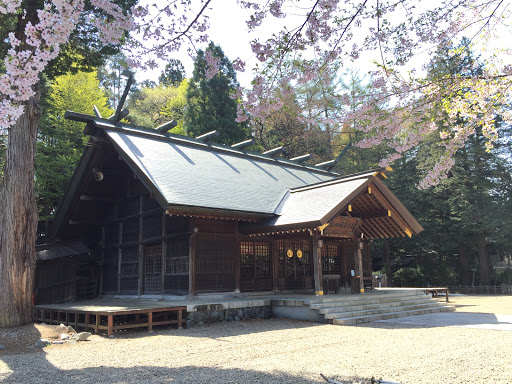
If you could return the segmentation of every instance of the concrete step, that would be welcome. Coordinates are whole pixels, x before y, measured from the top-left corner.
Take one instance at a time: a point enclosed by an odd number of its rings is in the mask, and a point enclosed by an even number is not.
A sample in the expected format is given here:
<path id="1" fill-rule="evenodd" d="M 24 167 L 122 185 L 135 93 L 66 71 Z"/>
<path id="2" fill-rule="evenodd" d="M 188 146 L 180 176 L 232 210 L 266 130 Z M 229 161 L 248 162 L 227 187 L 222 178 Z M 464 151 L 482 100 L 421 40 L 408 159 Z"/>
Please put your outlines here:
<path id="1" fill-rule="evenodd" d="M 418 309 L 412 310 L 392 312 L 388 313 L 353 317 L 336 318 L 332 320 L 332 323 L 336 325 L 354 325 L 362 323 L 366 323 L 381 320 L 403 317 L 420 315 L 424 314 L 451 311 L 455 310 L 454 306 L 446 306 L 440 306 L 433 308 Z"/>
<path id="2" fill-rule="evenodd" d="M 439 308 L 438 303 L 430 302 L 431 303 L 413 304 L 404 306 L 392 307 L 383 307 L 376 309 L 372 309 L 356 311 L 350 311 L 336 312 L 328 313 L 324 315 L 325 319 L 347 318 L 354 317 L 366 316 L 400 312 L 403 311 L 407 311 L 429 309 Z"/>
<path id="3" fill-rule="evenodd" d="M 326 314 L 336 312 L 346 312 L 367 310 L 371 310 L 388 307 L 397 307 L 411 305 L 416 304 L 437 303 L 429 298 L 425 296 L 424 298 L 420 298 L 411 300 L 403 300 L 391 302 L 381 303 L 364 304 L 358 305 L 344 305 L 341 303 L 338 304 L 337 302 L 335 306 L 324 306 L 323 308 L 317 309 L 320 314 Z"/>
<path id="4" fill-rule="evenodd" d="M 407 296 L 379 297 L 368 297 L 349 300 L 341 298 L 337 300 L 326 301 L 319 303 L 313 303 L 309 304 L 310 308 L 314 310 L 318 310 L 326 308 L 333 307 L 335 302 L 343 305 L 345 306 L 348 305 L 356 306 L 377 304 L 390 303 L 404 301 L 417 300 L 421 300 L 430 299 L 429 296 L 423 295 L 422 296 L 416 295 L 405 295 Z"/>
<path id="5" fill-rule="evenodd" d="M 426 296 L 423 291 L 419 290 L 419 291 L 414 290 L 414 291 L 385 292 L 372 292 L 369 296 L 358 294 L 354 294 L 350 295 L 346 294 L 340 295 L 327 295 L 308 300 L 310 305 L 321 305 L 325 303 L 336 302 L 340 301 L 345 302 L 359 301 L 370 300 L 390 299 L 400 297 L 407 297 Z"/>

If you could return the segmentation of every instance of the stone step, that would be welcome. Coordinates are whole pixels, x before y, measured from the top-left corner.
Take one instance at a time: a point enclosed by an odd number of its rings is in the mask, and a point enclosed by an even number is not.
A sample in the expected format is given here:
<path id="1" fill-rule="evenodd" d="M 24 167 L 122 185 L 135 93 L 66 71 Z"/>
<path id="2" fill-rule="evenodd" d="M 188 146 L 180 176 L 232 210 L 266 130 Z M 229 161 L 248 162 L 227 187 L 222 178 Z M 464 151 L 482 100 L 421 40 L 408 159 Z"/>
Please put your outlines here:
<path id="1" fill-rule="evenodd" d="M 336 318 L 332 320 L 332 323 L 336 325 L 352 325 L 371 322 L 381 320 L 385 320 L 395 318 L 420 315 L 431 313 L 450 311 L 455 311 L 455 306 L 439 306 L 441 307 L 413 310 L 392 312 L 388 313 L 372 315 L 354 317 Z"/>
<path id="2" fill-rule="evenodd" d="M 325 301 L 320 303 L 315 303 L 309 304 L 311 309 L 316 310 L 332 307 L 333 303 L 337 303 L 345 305 L 351 305 L 355 306 L 362 305 L 378 304 L 396 302 L 403 301 L 416 300 L 420 300 L 429 299 L 429 297 L 425 295 L 420 296 L 405 296 L 383 297 L 369 297 L 354 299 L 353 300 L 341 299 L 329 301 Z"/>
<path id="3" fill-rule="evenodd" d="M 373 310 L 382 308 L 397 307 L 420 304 L 438 303 L 427 297 L 423 299 L 408 300 L 391 302 L 383 303 L 365 304 L 357 305 L 339 305 L 321 308 L 322 309 L 318 309 L 318 313 L 323 314 L 338 312 L 349 312 L 367 310 Z"/>
<path id="4" fill-rule="evenodd" d="M 313 305 L 326 303 L 340 301 L 356 301 L 363 300 L 391 298 L 401 297 L 405 297 L 426 296 L 422 290 L 414 291 L 385 292 L 375 292 L 375 291 L 368 295 L 362 294 L 342 294 L 338 295 L 334 294 L 322 296 L 315 298 L 309 300 L 309 304 Z"/>
<path id="5" fill-rule="evenodd" d="M 354 311 L 350 311 L 336 312 L 328 313 L 324 315 L 325 319 L 345 318 L 375 315 L 405 311 L 420 310 L 434 308 L 439 308 L 438 303 L 430 302 L 431 303 L 413 304 L 405 306 L 386 307 L 382 307 L 377 309 L 373 309 Z"/>

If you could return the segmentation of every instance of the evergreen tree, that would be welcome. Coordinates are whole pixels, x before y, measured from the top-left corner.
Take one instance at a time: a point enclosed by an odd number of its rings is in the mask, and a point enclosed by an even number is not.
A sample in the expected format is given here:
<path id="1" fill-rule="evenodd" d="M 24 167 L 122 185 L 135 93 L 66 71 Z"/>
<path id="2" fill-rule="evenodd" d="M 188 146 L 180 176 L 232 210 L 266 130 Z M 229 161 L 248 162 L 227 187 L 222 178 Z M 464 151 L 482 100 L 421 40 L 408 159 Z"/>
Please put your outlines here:
<path id="1" fill-rule="evenodd" d="M 179 86 L 182 81 L 186 76 L 185 69 L 183 65 L 180 60 L 175 59 L 171 59 L 164 69 L 159 77 L 159 84 L 162 86 L 175 86 L 175 87 Z"/>
<path id="2" fill-rule="evenodd" d="M 413 187 L 420 179 L 420 174 L 432 167 L 444 150 L 444 141 L 437 132 L 429 135 L 417 149 L 408 153 L 404 159 L 394 164 L 395 174 L 389 181 L 396 195 L 416 216 L 425 229 L 413 242 L 398 240 L 390 241 L 390 250 L 398 260 L 412 256 L 424 270 L 427 281 L 431 284 L 456 284 L 469 285 L 473 283 L 487 285 L 491 283 L 490 266 L 511 251 L 509 236 L 511 226 L 510 221 L 511 181 L 512 165 L 510 161 L 510 147 L 505 147 L 495 152 L 486 150 L 485 141 L 481 126 L 467 141 L 466 145 L 455 154 L 455 163 L 447 178 L 438 185 L 427 190 L 419 190 Z M 427 81 L 447 75 L 477 76 L 482 73 L 482 66 L 474 55 L 465 42 L 455 50 L 459 55 L 451 58 L 444 49 L 439 51 L 430 66 Z M 446 105 L 440 106 L 428 117 L 445 131 L 451 131 L 453 127 L 447 126 L 444 117 Z M 471 269 L 480 270 L 475 281 L 472 276 Z M 443 95 L 444 103 L 450 103 L 450 94 Z M 462 128 L 466 122 L 460 118 L 457 122 Z M 505 127 L 499 131 L 503 133 L 508 131 Z M 490 258 L 490 251 L 496 259 Z M 404 263 L 396 262 L 397 267 Z"/>
<path id="3" fill-rule="evenodd" d="M 64 119 L 65 110 L 90 114 L 94 104 L 103 116 L 109 117 L 113 112 L 107 105 L 108 100 L 105 94 L 101 89 L 95 72 L 79 72 L 75 74 L 69 73 L 58 77 L 50 84 L 48 94 L 43 97 L 44 112 L 40 121 L 36 151 L 35 185 L 37 203 L 40 217 L 43 221 L 52 217 L 57 206 L 59 199 L 63 196 L 67 184 L 71 178 L 75 167 L 81 157 L 87 138 L 83 133 L 83 123 Z"/>
<path id="4" fill-rule="evenodd" d="M 242 141 L 248 137 L 247 123 L 236 123 L 237 111 L 237 101 L 231 98 L 231 94 L 235 92 L 238 86 L 236 74 L 230 61 L 224 54 L 220 47 L 211 42 L 205 52 L 200 50 L 197 55 L 194 66 L 193 76 L 190 80 L 186 95 L 186 107 L 184 117 L 184 128 L 188 135 L 195 137 L 210 131 L 217 130 L 219 134 L 218 142 L 229 145 Z M 207 62 L 207 57 L 213 57 L 217 62 L 219 70 L 212 78 L 207 78 L 207 71 L 213 70 Z"/>

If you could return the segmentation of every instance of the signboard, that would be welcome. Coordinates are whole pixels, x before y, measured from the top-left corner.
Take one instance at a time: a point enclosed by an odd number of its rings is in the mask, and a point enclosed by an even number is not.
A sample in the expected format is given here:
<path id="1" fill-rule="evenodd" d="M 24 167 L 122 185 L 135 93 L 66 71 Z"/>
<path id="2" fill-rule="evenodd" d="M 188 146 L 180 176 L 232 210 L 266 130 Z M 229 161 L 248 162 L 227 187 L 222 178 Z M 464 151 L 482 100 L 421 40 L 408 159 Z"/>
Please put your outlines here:
<path id="1" fill-rule="evenodd" d="M 354 230 L 358 227 L 360 220 L 359 218 L 355 218 L 342 216 L 337 216 L 330 221 L 328 226 L 323 229 L 323 235 L 326 236 L 346 238 L 352 238 L 353 236 Z"/>

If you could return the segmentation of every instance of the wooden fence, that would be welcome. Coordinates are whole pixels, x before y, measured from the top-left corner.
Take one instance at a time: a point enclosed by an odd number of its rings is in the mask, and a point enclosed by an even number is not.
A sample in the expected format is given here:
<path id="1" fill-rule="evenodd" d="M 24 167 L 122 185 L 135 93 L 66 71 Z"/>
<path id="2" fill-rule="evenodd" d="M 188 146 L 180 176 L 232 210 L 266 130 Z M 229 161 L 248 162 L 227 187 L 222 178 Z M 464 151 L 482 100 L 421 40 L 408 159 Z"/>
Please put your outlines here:
<path id="1" fill-rule="evenodd" d="M 481 286 L 462 286 L 448 286 L 450 293 L 473 294 L 512 294 L 512 285 L 503 285 Z"/>

